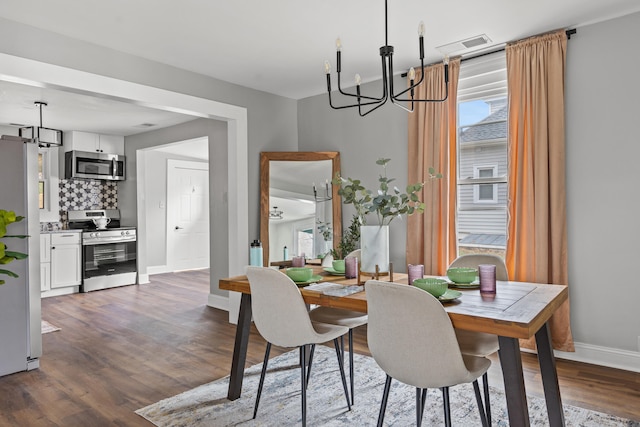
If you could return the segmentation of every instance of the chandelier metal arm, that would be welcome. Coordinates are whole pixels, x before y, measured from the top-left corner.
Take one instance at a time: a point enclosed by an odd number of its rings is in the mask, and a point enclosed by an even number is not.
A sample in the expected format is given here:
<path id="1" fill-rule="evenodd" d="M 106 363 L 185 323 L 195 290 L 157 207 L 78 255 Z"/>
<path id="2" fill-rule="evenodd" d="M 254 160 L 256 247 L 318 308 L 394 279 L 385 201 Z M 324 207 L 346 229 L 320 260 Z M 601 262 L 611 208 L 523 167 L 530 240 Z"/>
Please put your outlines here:
<path id="1" fill-rule="evenodd" d="M 360 94 L 360 79 L 356 74 L 356 94 L 350 93 L 342 89 L 341 84 L 341 43 L 339 38 L 336 42 L 337 52 L 337 66 L 338 90 L 341 95 L 356 98 L 357 102 L 352 104 L 340 106 L 334 106 L 332 102 L 330 74 L 331 70 L 330 63 L 325 60 L 325 72 L 327 76 L 327 87 L 330 106 L 334 109 L 358 108 L 359 115 L 364 116 L 376 110 L 390 99 L 393 104 L 409 112 L 414 111 L 414 102 L 445 102 L 448 98 L 448 62 L 446 57 L 444 63 L 444 73 L 445 95 L 440 99 L 414 99 L 414 89 L 424 82 L 424 23 L 420 23 L 418 32 L 419 36 L 419 55 L 422 72 L 419 81 L 415 82 L 411 78 L 409 87 L 396 94 L 394 92 L 393 80 L 394 76 L 392 60 L 394 49 L 388 42 L 388 1 L 385 0 L 385 45 L 380 48 L 382 71 L 383 95 L 378 98 Z M 410 98 L 405 99 L 400 97 L 410 91 Z M 409 76 L 416 76 L 413 68 L 409 72 Z M 410 103 L 410 109 L 399 103 Z M 373 107 L 363 112 L 363 107 L 373 106 Z"/>
<path id="2" fill-rule="evenodd" d="M 337 61 L 337 65 L 336 69 L 337 75 L 338 91 L 343 95 L 353 97 L 357 97 L 377 102 L 382 101 L 385 97 L 384 91 L 382 96 L 378 98 L 379 97 L 374 97 L 362 95 L 359 95 L 347 92 L 341 88 L 341 53 L 338 49 L 336 56 Z M 383 60 L 384 62 L 384 57 Z"/>

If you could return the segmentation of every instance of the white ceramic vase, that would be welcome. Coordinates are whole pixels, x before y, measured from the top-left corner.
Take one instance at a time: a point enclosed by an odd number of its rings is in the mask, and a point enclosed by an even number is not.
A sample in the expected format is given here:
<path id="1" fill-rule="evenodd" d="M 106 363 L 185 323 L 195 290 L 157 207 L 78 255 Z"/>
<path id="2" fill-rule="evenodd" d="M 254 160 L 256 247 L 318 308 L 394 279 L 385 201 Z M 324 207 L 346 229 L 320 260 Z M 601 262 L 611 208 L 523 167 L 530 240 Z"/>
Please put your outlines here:
<path id="1" fill-rule="evenodd" d="M 379 268 L 379 272 L 389 272 L 389 225 L 376 225 L 374 226 L 361 226 L 360 230 L 361 248 L 361 271 L 368 273 L 374 273 L 376 264 Z"/>

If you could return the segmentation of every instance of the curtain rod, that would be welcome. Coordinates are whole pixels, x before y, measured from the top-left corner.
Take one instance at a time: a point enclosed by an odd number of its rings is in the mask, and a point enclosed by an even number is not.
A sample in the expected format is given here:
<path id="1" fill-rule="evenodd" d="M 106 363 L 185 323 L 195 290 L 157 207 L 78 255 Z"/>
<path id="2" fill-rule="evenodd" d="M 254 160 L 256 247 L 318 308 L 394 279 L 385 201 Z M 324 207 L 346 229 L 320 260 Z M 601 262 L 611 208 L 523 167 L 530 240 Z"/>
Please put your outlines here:
<path id="1" fill-rule="evenodd" d="M 482 57 L 485 56 L 493 54 L 498 52 L 505 51 L 506 47 L 506 45 L 499 48 L 481 53 L 472 56 L 466 57 L 461 58 L 461 62 Z M 566 34 L 568 39 L 570 40 L 572 35 L 576 34 L 577 33 L 577 29 L 570 29 L 565 31 Z M 401 74 L 401 77 L 405 77 L 409 74 L 406 72 Z"/>
<path id="2" fill-rule="evenodd" d="M 506 47 L 506 45 L 502 47 L 501 48 L 490 51 L 484 52 L 477 55 L 461 58 L 461 62 L 468 60 L 477 58 L 492 54 L 498 52 L 505 51 Z M 577 33 L 577 29 L 570 29 L 565 31 L 566 35 L 569 40 L 571 39 L 571 35 L 573 35 Z"/>

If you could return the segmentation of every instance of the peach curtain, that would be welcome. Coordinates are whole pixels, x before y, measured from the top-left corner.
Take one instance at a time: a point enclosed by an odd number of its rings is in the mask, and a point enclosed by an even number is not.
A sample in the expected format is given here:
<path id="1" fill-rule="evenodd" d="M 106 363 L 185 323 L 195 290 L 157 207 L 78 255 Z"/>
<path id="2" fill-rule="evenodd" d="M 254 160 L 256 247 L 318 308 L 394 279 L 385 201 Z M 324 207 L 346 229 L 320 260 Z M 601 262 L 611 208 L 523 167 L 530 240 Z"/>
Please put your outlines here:
<path id="1" fill-rule="evenodd" d="M 409 114 L 408 125 L 408 183 L 426 182 L 422 199 L 426 205 L 425 214 L 415 214 L 407 218 L 407 241 L 406 258 L 408 264 L 424 264 L 426 274 L 445 274 L 448 264 L 456 258 L 457 246 L 455 224 L 456 211 L 457 117 L 457 89 L 460 66 L 460 58 L 449 62 L 449 97 L 444 103 L 418 103 L 413 113 Z M 439 64 L 425 68 L 425 80 L 416 91 L 416 98 L 421 99 L 443 98 L 445 89 L 443 81 L 444 65 Z M 432 167 L 438 172 L 442 173 L 443 178 L 438 180 L 429 180 L 428 167 Z"/>
<path id="2" fill-rule="evenodd" d="M 567 38 L 564 30 L 509 44 L 506 49 L 509 100 L 508 137 L 509 185 L 509 216 L 506 262 L 511 280 L 568 285 L 567 266 L 567 251 L 565 165 L 564 84 Z M 575 351 L 570 326 L 569 302 L 567 301 L 553 316 L 550 323 L 553 347 L 565 351 Z M 534 340 L 520 343 L 525 347 L 534 348 Z"/>

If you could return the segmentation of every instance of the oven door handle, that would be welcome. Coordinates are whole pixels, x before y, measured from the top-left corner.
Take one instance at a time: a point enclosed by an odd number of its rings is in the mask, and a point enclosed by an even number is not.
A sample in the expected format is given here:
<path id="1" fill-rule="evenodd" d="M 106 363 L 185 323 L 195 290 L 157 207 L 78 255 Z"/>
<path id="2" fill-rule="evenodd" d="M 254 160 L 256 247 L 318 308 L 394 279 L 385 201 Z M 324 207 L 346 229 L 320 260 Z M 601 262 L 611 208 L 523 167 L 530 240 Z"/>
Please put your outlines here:
<path id="1" fill-rule="evenodd" d="M 82 244 L 85 246 L 105 244 L 122 243 L 136 242 L 136 237 L 131 238 L 127 238 L 117 237 L 112 239 L 104 238 L 103 238 L 99 240 L 83 240 Z"/>

